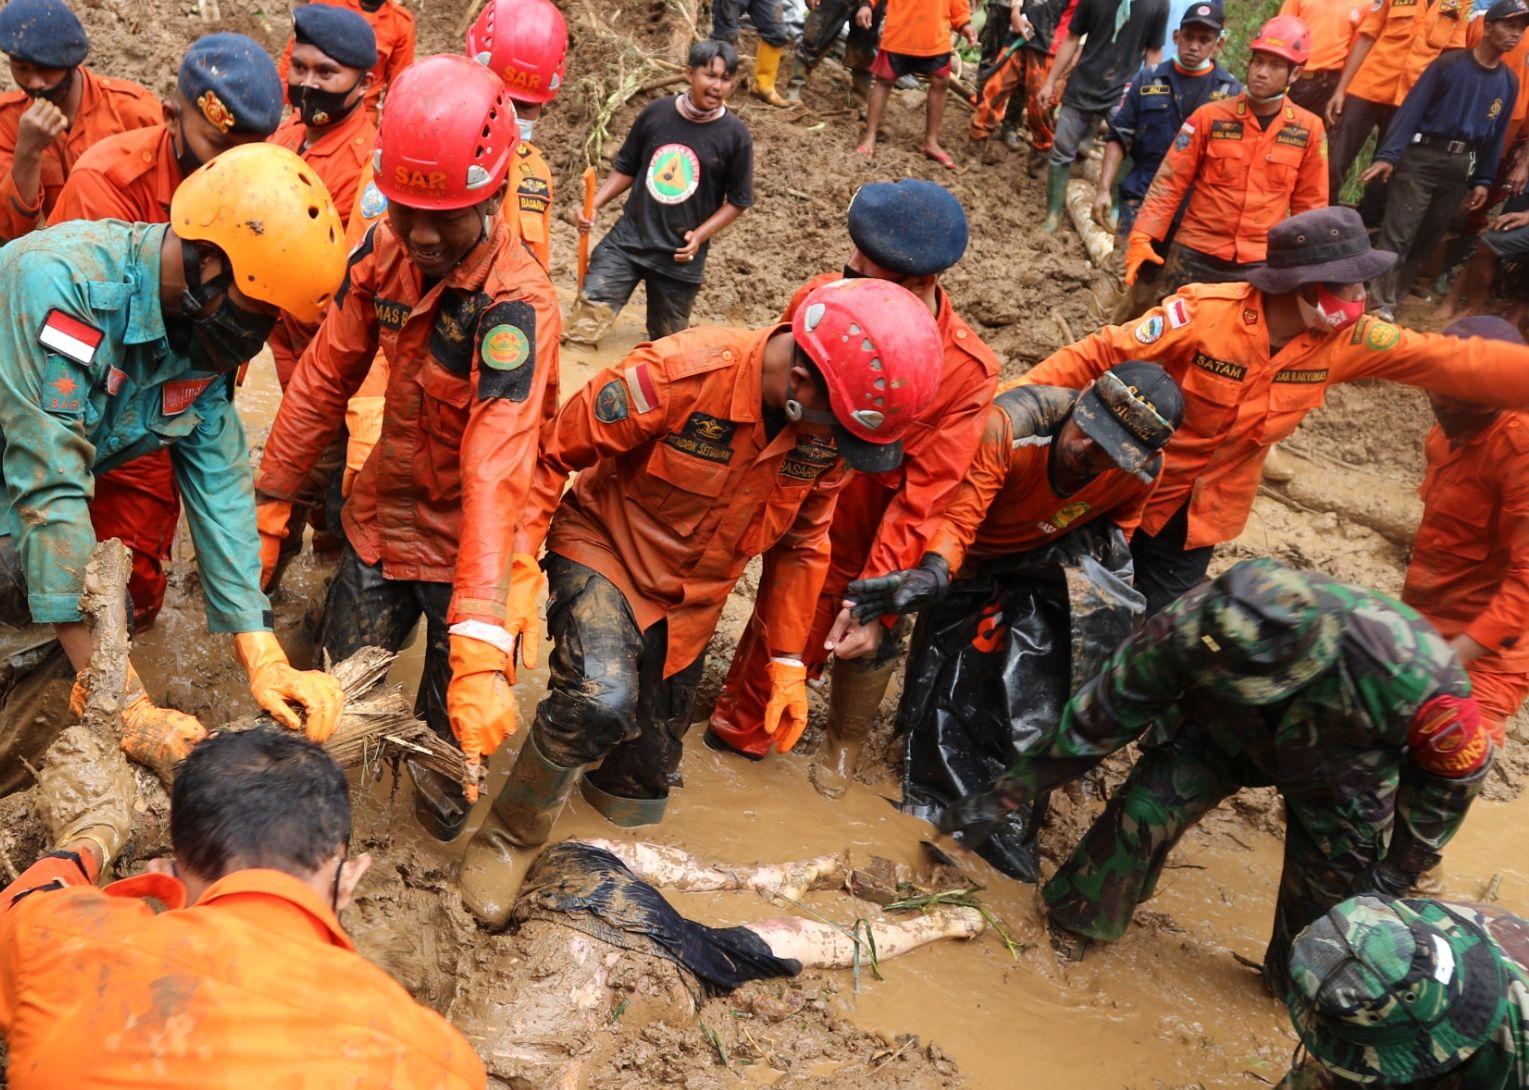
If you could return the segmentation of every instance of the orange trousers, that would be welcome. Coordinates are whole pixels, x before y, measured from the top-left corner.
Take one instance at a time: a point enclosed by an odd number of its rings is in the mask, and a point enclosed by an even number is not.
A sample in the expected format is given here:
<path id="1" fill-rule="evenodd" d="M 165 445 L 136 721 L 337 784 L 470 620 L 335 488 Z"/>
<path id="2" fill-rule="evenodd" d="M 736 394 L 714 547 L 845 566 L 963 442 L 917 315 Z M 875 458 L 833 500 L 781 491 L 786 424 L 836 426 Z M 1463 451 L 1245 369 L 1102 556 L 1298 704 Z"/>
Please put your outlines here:
<path id="1" fill-rule="evenodd" d="M 1005 58 L 997 69 L 983 83 L 971 124 L 970 139 L 974 141 L 987 140 L 1000 128 L 1011 94 L 1022 87 L 1027 97 L 1026 114 L 1033 151 L 1046 154 L 1051 148 L 1054 134 L 1053 113 L 1039 106 L 1035 98 L 1051 68 L 1052 58 L 1036 49 L 1017 48 Z M 1063 88 L 1059 84 L 1055 97 L 1060 100 Z"/>
<path id="2" fill-rule="evenodd" d="M 169 559 L 180 510 L 180 498 L 168 450 L 159 450 L 115 468 L 97 478 L 90 514 L 98 541 L 119 538 L 132 552 L 132 569 L 128 587 L 134 608 L 135 631 L 140 633 L 151 627 L 163 604 L 167 580 L 163 563 Z"/>

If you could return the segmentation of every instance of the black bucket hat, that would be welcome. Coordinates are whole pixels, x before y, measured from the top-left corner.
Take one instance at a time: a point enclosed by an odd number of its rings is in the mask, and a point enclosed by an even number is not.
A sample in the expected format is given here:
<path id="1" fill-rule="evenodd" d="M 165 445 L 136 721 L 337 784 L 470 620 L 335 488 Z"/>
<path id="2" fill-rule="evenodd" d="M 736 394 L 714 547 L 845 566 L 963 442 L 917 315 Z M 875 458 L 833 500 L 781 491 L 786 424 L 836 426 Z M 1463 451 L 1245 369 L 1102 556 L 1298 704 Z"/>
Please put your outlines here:
<path id="1" fill-rule="evenodd" d="M 1397 254 L 1371 248 L 1368 233 L 1358 212 L 1342 206 L 1311 210 L 1288 218 L 1268 231 L 1266 264 L 1246 271 L 1246 279 L 1265 293 L 1282 294 L 1308 283 L 1362 283 L 1389 271 L 1399 258 Z"/>

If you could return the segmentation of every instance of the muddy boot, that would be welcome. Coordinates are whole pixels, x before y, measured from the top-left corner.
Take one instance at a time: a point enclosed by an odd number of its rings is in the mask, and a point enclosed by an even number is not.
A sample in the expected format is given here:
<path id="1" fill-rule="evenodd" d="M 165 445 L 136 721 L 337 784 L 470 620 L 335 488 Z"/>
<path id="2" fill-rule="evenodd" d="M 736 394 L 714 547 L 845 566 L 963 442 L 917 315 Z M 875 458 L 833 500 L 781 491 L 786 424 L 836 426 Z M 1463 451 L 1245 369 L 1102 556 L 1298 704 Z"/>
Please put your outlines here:
<path id="1" fill-rule="evenodd" d="M 1047 924 L 1048 938 L 1058 962 L 1064 964 L 1081 962 L 1092 940 L 1088 937 L 1073 932 L 1048 919 Z"/>
<path id="2" fill-rule="evenodd" d="M 1276 484 L 1285 484 L 1295 479 L 1297 472 L 1294 462 L 1280 450 L 1277 444 L 1269 449 L 1262 466 L 1261 475 L 1264 481 Z"/>
<path id="3" fill-rule="evenodd" d="M 900 662 L 898 657 L 888 662 L 878 665 L 862 664 L 855 660 L 835 660 L 832 669 L 832 682 L 825 745 L 809 769 L 809 776 L 818 793 L 831 800 L 842 796 L 854 774 L 859 757 L 891 680 Z"/>
<path id="4" fill-rule="evenodd" d="M 1047 215 L 1043 224 L 1043 230 L 1049 234 L 1055 234 L 1059 227 L 1065 210 L 1066 192 L 1070 174 L 1070 166 L 1058 166 L 1052 163 L 1048 168 L 1047 193 Z"/>
<path id="5" fill-rule="evenodd" d="M 752 96 L 776 107 L 786 108 L 793 104 L 777 92 L 776 83 L 784 51 L 784 47 L 761 41 L 757 48 L 754 73 L 754 86 L 751 92 Z"/>
<path id="6" fill-rule="evenodd" d="M 636 828 L 661 823 L 669 798 L 634 798 L 615 795 L 595 785 L 586 778 L 580 783 L 581 795 L 603 816 L 614 825 L 623 828 Z"/>
<path id="7" fill-rule="evenodd" d="M 556 766 L 542 754 L 533 737 L 527 739 L 508 778 L 480 826 L 469 842 L 460 868 L 459 885 L 464 906 L 486 926 L 495 931 L 505 927 L 523 879 L 550 834 L 553 825 L 584 768 Z"/>
<path id="8" fill-rule="evenodd" d="M 1013 150 L 1018 150 L 1021 146 L 1021 138 L 1017 129 L 1013 124 L 1005 122 L 1000 129 L 1000 139 L 1005 146 Z"/>
<path id="9" fill-rule="evenodd" d="M 567 317 L 562 334 L 562 341 L 586 345 L 597 348 L 602 337 L 609 331 L 615 320 L 615 310 L 607 304 L 590 300 L 581 295 L 575 301 Z"/>
<path id="10" fill-rule="evenodd" d="M 441 842 L 450 842 L 460 834 L 470 810 L 461 785 L 440 773 L 406 760 L 405 762 L 414 785 L 414 809 L 416 818 L 424 829 Z"/>

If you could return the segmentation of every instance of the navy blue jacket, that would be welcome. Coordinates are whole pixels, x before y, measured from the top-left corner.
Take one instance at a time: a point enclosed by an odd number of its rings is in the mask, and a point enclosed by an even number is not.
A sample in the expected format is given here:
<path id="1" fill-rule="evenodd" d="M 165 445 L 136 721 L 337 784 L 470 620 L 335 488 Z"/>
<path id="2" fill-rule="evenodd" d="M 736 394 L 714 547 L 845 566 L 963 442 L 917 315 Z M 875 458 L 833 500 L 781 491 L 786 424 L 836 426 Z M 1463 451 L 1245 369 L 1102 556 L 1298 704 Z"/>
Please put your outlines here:
<path id="1" fill-rule="evenodd" d="M 1465 142 L 1475 149 L 1476 160 L 1471 185 L 1490 186 L 1496 175 L 1517 94 L 1517 80 L 1505 63 L 1487 70 L 1474 59 L 1473 51 L 1463 49 L 1446 52 L 1429 65 L 1407 96 L 1386 131 L 1384 143 L 1375 158 L 1395 165 L 1416 134 Z"/>
<path id="2" fill-rule="evenodd" d="M 1218 62 L 1209 73 L 1199 76 L 1185 76 L 1170 60 L 1139 72 L 1127 86 L 1120 105 L 1108 121 L 1109 139 L 1120 143 L 1132 161 L 1132 168 L 1120 185 L 1121 200 L 1141 201 L 1183 121 L 1206 102 L 1234 96 L 1242 90 L 1241 82 Z"/>

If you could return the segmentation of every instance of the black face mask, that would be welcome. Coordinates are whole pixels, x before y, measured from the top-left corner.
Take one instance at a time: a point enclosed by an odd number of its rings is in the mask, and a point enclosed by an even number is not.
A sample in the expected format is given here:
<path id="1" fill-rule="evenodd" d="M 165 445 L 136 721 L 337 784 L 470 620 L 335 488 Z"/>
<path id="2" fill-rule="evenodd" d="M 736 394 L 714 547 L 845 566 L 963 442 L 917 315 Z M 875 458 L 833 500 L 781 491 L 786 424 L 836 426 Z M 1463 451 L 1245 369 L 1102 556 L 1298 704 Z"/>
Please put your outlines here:
<path id="1" fill-rule="evenodd" d="M 187 287 L 182 297 L 180 315 L 166 325 L 176 327 L 170 333 L 171 344 L 189 357 L 194 369 L 222 373 L 237 369 L 255 356 L 269 337 L 276 323 L 276 316 L 253 314 L 237 306 L 227 295 L 233 274 L 227 271 L 204 284 L 200 275 L 201 256 L 194 245 L 182 240 L 183 260 Z M 206 317 L 195 316 L 218 294 L 223 294 L 223 300 L 212 314 Z"/>
<path id="2" fill-rule="evenodd" d="M 203 165 L 204 161 L 193 150 L 186 135 L 183 123 L 178 123 L 179 148 L 174 155 L 183 180 Z"/>
<path id="3" fill-rule="evenodd" d="M 842 267 L 842 275 L 844 279 L 850 279 L 867 278 L 866 274 L 854 269 L 848 265 Z"/>
<path id="4" fill-rule="evenodd" d="M 359 0 L 361 8 L 368 13 L 375 13 L 380 10 L 385 0 Z"/>
<path id="5" fill-rule="evenodd" d="M 78 69 L 72 67 L 66 75 L 51 87 L 27 91 L 29 97 L 43 99 L 60 106 L 71 90 Z"/>
<path id="6" fill-rule="evenodd" d="M 336 92 L 314 87 L 289 84 L 287 90 L 288 101 L 300 114 L 305 125 L 320 128 L 336 124 L 350 115 L 364 100 L 364 96 L 358 96 L 354 102 L 346 103 L 346 98 L 359 87 L 359 81 L 347 90 Z"/>

